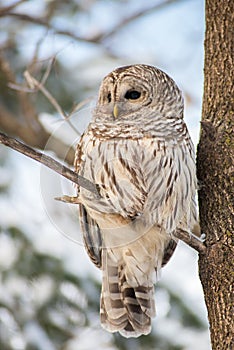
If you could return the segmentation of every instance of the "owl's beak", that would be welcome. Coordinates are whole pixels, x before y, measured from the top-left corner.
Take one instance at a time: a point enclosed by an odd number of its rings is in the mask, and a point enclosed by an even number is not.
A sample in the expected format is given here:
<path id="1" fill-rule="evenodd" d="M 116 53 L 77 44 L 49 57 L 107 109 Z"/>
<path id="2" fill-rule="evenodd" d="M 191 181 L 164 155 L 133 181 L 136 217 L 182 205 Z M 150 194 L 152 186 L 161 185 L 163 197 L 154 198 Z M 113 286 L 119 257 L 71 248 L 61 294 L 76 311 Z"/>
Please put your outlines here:
<path id="1" fill-rule="evenodd" d="M 117 118 L 119 114 L 119 109 L 117 104 L 115 104 L 113 108 L 113 114 L 114 118 Z"/>

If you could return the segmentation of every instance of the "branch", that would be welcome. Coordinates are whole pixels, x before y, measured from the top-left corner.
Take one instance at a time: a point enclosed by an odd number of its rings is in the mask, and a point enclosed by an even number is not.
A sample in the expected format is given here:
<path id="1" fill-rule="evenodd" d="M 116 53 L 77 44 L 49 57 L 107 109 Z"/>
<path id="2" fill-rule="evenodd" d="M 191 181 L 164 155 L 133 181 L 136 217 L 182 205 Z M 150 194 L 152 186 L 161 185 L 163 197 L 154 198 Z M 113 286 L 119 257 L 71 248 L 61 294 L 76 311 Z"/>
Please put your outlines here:
<path id="1" fill-rule="evenodd" d="M 97 198 L 101 198 L 100 197 L 97 186 L 91 182 L 87 179 L 79 175 L 73 171 L 52 158 L 42 153 L 35 150 L 27 145 L 24 144 L 19 141 L 0 132 L 0 142 L 6 146 L 11 148 L 24 155 L 31 158 L 48 167 L 77 185 L 81 186 L 90 192 L 95 194 Z M 181 240 L 196 250 L 201 254 L 204 254 L 206 250 L 204 243 L 195 236 L 181 229 L 180 229 L 175 232 L 175 237 Z M 62 196 L 64 197 L 55 198 L 68 203 L 79 203 L 79 200 L 75 197 Z"/>
<path id="2" fill-rule="evenodd" d="M 13 149 L 20 153 L 24 154 L 26 156 L 31 158 L 48 167 L 77 185 L 78 185 L 95 194 L 99 199 L 100 196 L 98 191 L 96 185 L 91 182 L 87 179 L 79 175 L 73 171 L 52 158 L 42 153 L 35 150 L 27 145 L 24 144 L 19 141 L 0 132 L 0 143 L 4 144 L 4 145 Z"/>
<path id="3" fill-rule="evenodd" d="M 90 38 L 81 37 L 68 30 L 60 30 L 55 27 L 46 20 L 42 18 L 29 15 L 24 13 L 14 12 L 7 12 L 1 13 L 0 11 L 0 17 L 4 17 L 8 16 L 9 17 L 13 17 L 22 21 L 24 21 L 39 25 L 53 31 L 55 34 L 67 36 L 78 41 L 95 43 L 96 41 L 91 38 L 89 39 Z"/>
<path id="4" fill-rule="evenodd" d="M 174 234 L 175 237 L 181 240 L 188 245 L 199 252 L 200 254 L 204 254 L 206 251 L 206 247 L 204 243 L 198 238 L 194 235 L 184 230 L 180 229 L 178 229 Z"/>
<path id="5" fill-rule="evenodd" d="M 18 6 L 23 3 L 27 1 L 28 0 L 19 0 L 19 1 L 15 3 L 5 7 L 1 7 L 0 10 L 0 17 L 1 17 L 8 13 L 8 12 L 13 10 Z"/>
<path id="6" fill-rule="evenodd" d="M 136 12 L 123 19 L 113 28 L 110 31 L 106 33 L 101 33 L 98 35 L 88 39 L 88 41 L 91 41 L 97 43 L 102 42 L 103 40 L 112 36 L 115 34 L 125 26 L 139 18 L 144 16 L 153 11 L 158 10 L 166 5 L 167 5 L 179 0 L 164 0 L 153 5 L 152 3 L 151 5 Z"/>
<path id="7" fill-rule="evenodd" d="M 159 9 L 164 6 L 179 0 L 163 0 L 156 2 L 156 4 L 151 5 L 132 14 L 127 17 L 122 19 L 117 25 L 108 32 L 103 32 L 97 35 L 92 36 L 88 37 L 84 37 L 77 35 L 73 32 L 68 30 L 61 30 L 57 28 L 43 18 L 39 17 L 32 16 L 24 13 L 7 11 L 5 9 L 1 14 L 0 10 L 0 17 L 7 16 L 14 17 L 20 20 L 37 24 L 46 28 L 53 31 L 55 34 L 67 36 L 78 41 L 94 43 L 99 44 L 103 42 L 103 40 L 113 35 L 125 26 L 137 19 L 144 16 L 151 12 Z"/>
<path id="8" fill-rule="evenodd" d="M 64 158 L 64 154 L 68 147 L 64 142 L 50 134 L 45 128 L 38 118 L 38 114 L 28 95 L 28 92 L 21 86 L 17 86 L 15 75 L 4 55 L 0 55 L 0 69 L 1 83 L 4 88 L 4 85 L 12 87 L 16 90 L 16 94 L 12 94 L 7 88 L 2 90 L 2 103 L 0 103 L 0 130 L 8 135 L 16 136 L 29 145 L 40 149 L 44 149 L 49 139 L 50 139 L 50 149 L 54 151 L 57 156 L 62 159 Z M 73 164 L 74 156 L 74 152 L 71 147 L 66 154 L 65 160 L 69 164 Z M 50 66 L 49 65 L 42 79 L 43 84 L 46 79 L 49 72 Z M 11 111 L 12 107 L 9 106 L 17 106 L 17 116 Z M 3 104 L 7 102 L 7 106 Z"/>
<path id="9" fill-rule="evenodd" d="M 49 133 L 45 129 L 42 124 L 38 122 L 36 132 L 30 126 L 26 125 L 16 118 L 15 118 L 13 114 L 7 110 L 6 110 L 4 106 L 0 104 L 0 129 L 8 134 L 15 135 L 21 139 L 28 144 L 32 145 L 35 147 L 42 149 L 45 147 L 50 138 L 50 149 L 60 158 L 64 157 L 64 153 L 68 146 L 60 140 Z M 74 150 L 70 148 L 67 153 L 65 158 L 67 163 L 72 164 L 74 159 Z"/>
<path id="10" fill-rule="evenodd" d="M 42 82 L 40 82 L 37 80 L 26 70 L 24 73 L 25 80 L 26 80 L 31 89 L 35 92 L 35 88 L 37 91 L 37 89 L 41 91 L 42 93 L 48 100 L 51 104 L 63 118 L 64 119 L 66 120 L 69 125 L 77 134 L 77 135 L 81 136 L 80 132 L 76 129 L 76 128 L 71 122 L 69 118 L 70 118 L 70 115 L 66 115 L 66 114 L 61 107 L 57 101 L 52 95 L 45 87 L 44 84 L 46 80 L 46 76 L 47 74 L 44 76 Z M 48 74 L 49 76 L 49 71 Z"/>

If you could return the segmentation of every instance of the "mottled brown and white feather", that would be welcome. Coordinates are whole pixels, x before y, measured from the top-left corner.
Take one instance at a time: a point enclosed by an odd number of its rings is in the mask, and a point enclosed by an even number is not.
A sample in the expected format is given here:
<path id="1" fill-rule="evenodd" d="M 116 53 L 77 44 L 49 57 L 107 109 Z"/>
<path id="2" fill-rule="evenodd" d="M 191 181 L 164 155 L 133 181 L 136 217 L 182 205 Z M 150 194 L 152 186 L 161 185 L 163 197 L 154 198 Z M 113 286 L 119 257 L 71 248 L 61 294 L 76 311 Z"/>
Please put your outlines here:
<path id="1" fill-rule="evenodd" d="M 98 102 L 93 115 L 93 119 L 77 147 L 75 166 L 77 172 L 99 186 L 101 199 L 97 199 L 92 193 L 82 188 L 79 189 L 80 209 L 80 218 L 86 249 L 93 263 L 102 269 L 103 275 L 101 301 L 101 320 L 103 327 L 112 332 L 118 331 L 126 337 L 136 336 L 149 333 L 151 328 L 151 318 L 155 315 L 154 286 L 157 274 L 170 258 L 177 246 L 172 234 L 179 228 L 190 231 L 197 225 L 197 217 L 195 201 L 196 183 L 195 157 L 192 143 L 183 118 L 183 99 L 180 91 L 172 79 L 163 72 L 153 67 L 144 65 L 134 65 L 119 68 L 109 74 L 101 84 Z"/>

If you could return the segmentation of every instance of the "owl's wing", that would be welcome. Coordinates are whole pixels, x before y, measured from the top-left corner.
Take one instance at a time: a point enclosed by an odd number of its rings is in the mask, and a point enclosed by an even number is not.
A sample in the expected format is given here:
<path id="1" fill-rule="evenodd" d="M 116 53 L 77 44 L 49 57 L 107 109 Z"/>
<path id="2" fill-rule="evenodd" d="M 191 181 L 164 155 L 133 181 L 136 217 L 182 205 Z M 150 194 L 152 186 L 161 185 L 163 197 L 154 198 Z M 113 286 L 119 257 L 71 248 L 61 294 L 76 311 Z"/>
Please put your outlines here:
<path id="1" fill-rule="evenodd" d="M 166 247 L 164 251 L 163 259 L 162 260 L 162 265 L 160 266 L 164 267 L 168 262 L 172 256 L 176 248 L 177 244 L 177 242 L 173 239 L 171 239 Z"/>
<path id="2" fill-rule="evenodd" d="M 99 268 L 101 268 L 102 256 L 102 240 L 99 227 L 95 220 L 92 219 L 88 213 L 84 205 L 79 204 L 79 212 L 80 224 L 83 236 L 83 241 L 87 252 L 92 262 Z M 82 158 L 83 152 L 82 147 L 82 143 L 83 135 L 80 141 L 77 146 L 75 154 L 74 167 L 76 172 L 79 173 L 82 166 Z M 79 193 L 80 189 L 77 185 L 77 192 Z"/>
<path id="3" fill-rule="evenodd" d="M 86 207 L 85 209 L 84 205 L 80 204 L 79 207 L 79 211 L 80 223 L 83 235 L 83 238 L 86 250 L 92 262 L 99 268 L 101 268 L 102 256 L 102 240 L 99 226 L 98 225 L 95 220 L 93 220 L 87 212 Z"/>
<path id="4" fill-rule="evenodd" d="M 146 181 L 149 194 L 144 209 L 150 220 L 166 230 L 167 233 L 172 233 L 178 228 L 183 228 L 186 230 L 192 230 L 197 221 L 197 216 L 195 198 L 196 189 L 197 185 L 196 180 L 196 171 L 194 151 L 188 135 L 188 140 L 184 140 L 179 143 L 173 145 L 167 144 L 166 147 L 158 147 L 157 142 L 153 142 L 148 152 L 148 163 L 145 163 L 145 169 Z M 150 156 L 150 151 L 155 157 Z"/>

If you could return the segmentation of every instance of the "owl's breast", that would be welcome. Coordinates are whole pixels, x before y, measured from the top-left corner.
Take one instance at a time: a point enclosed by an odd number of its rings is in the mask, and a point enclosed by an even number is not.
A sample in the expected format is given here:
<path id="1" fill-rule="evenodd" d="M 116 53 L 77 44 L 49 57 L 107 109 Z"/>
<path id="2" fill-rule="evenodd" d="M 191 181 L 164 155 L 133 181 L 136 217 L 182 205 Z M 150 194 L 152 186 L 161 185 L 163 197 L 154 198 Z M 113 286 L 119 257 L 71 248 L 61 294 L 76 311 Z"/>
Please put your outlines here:
<path id="1" fill-rule="evenodd" d="M 101 200 L 95 199 L 94 195 L 82 188 L 80 192 L 81 201 L 87 206 L 94 210 L 105 213 L 118 213 L 125 217 L 134 217 L 142 213 L 147 194 L 145 179 L 145 175 L 140 164 L 144 161 L 145 154 L 139 140 L 119 139 L 116 138 L 107 140 L 91 139 L 84 143 L 83 152 L 83 163 L 80 174 L 99 186 Z"/>
<path id="2" fill-rule="evenodd" d="M 83 140 L 82 146 L 83 154 L 79 174 L 99 186 L 101 199 L 97 199 L 94 194 L 82 188 L 80 190 L 80 200 L 88 210 L 106 214 L 117 214 L 126 219 L 138 218 L 143 221 L 154 223 L 165 228 L 166 231 L 171 232 L 180 224 L 185 227 L 190 225 L 189 223 L 196 220 L 194 199 L 196 190 L 196 175 L 194 154 L 186 140 L 180 143 L 175 140 L 170 143 L 150 137 L 146 137 L 138 139 L 123 138 L 103 139 L 88 135 Z"/>

